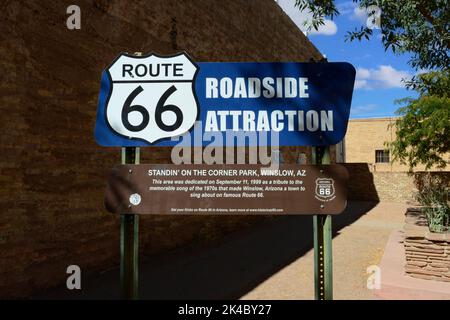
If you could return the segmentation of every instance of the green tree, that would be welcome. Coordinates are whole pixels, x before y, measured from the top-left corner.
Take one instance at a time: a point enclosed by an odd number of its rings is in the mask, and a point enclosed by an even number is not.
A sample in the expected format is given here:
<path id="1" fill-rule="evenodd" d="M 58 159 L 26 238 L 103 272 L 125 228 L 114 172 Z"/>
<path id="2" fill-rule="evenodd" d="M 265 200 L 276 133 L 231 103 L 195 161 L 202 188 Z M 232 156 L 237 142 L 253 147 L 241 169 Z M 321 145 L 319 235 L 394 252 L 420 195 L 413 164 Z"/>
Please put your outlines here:
<path id="1" fill-rule="evenodd" d="M 395 159 L 408 164 L 411 170 L 419 164 L 424 164 L 427 169 L 435 165 L 442 168 L 447 164 L 443 154 L 450 152 L 450 100 L 448 95 L 450 91 L 449 69 L 450 63 L 449 53 L 450 43 L 450 19 L 449 0 L 354 0 L 352 1 L 368 14 L 369 21 L 380 28 L 382 42 L 386 50 L 392 50 L 395 54 L 411 53 L 410 65 L 417 70 L 430 70 L 425 73 L 421 73 L 405 83 L 406 87 L 419 93 L 419 97 L 415 99 L 407 98 L 396 101 L 402 106 L 396 111 L 400 117 L 395 123 L 397 134 L 396 140 L 389 144 Z M 324 24 L 324 18 L 332 19 L 340 14 L 334 0 L 294 0 L 300 11 L 309 11 L 312 15 L 311 21 L 305 21 L 305 27 L 317 29 Z M 373 34 L 372 26 L 364 25 L 346 33 L 346 41 L 370 39 Z"/>
<path id="2" fill-rule="evenodd" d="M 393 159 L 398 160 L 404 164 L 408 164 L 411 170 L 419 164 L 423 164 L 428 169 L 435 165 L 442 168 L 446 166 L 447 162 L 445 158 L 446 153 L 450 152 L 450 99 L 448 95 L 450 91 L 449 71 L 434 71 L 420 75 L 411 83 L 411 87 L 421 95 L 416 99 L 407 98 L 398 100 L 397 103 L 404 105 L 395 112 L 400 116 L 394 123 L 396 131 L 396 139 L 392 142 L 388 144 L 393 154 Z"/>
<path id="3" fill-rule="evenodd" d="M 448 0 L 353 0 L 360 8 L 366 12 L 373 23 L 379 26 L 382 36 L 382 41 L 386 49 L 391 49 L 397 53 L 409 52 L 413 56 L 410 62 L 413 67 L 425 69 L 439 68 L 448 69 L 450 62 L 448 51 L 450 47 L 450 13 Z M 304 22 L 308 29 L 315 29 L 324 24 L 324 18 L 332 19 L 340 14 L 334 0 L 294 0 L 300 11 L 308 11 L 312 13 L 312 19 Z M 373 34 L 373 27 L 364 25 L 347 33 L 346 40 L 356 40 L 369 39 Z M 381 13 L 379 20 L 377 14 Z"/>

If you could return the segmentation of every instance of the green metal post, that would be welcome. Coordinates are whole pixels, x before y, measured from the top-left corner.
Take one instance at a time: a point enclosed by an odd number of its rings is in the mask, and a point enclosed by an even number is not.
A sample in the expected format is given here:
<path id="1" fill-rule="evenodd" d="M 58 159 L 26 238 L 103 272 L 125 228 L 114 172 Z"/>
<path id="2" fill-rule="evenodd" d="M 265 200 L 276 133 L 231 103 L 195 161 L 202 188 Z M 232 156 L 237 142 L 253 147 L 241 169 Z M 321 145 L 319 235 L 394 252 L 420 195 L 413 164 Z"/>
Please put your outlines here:
<path id="1" fill-rule="evenodd" d="M 121 214 L 120 219 L 120 271 L 121 293 L 121 298 L 124 299 L 131 300 L 138 299 L 138 258 L 139 252 L 138 248 L 139 240 L 139 215 Z M 124 147 L 121 152 L 122 164 L 139 164 L 140 160 L 140 149 L 136 147 Z"/>
<path id="2" fill-rule="evenodd" d="M 329 215 L 314 215 L 313 218 L 314 244 L 314 273 L 315 295 L 315 300 L 333 300 L 333 278 L 332 255 L 332 217 Z M 312 164 L 330 164 L 330 151 L 329 147 L 322 147 L 313 147 L 312 154 Z"/>

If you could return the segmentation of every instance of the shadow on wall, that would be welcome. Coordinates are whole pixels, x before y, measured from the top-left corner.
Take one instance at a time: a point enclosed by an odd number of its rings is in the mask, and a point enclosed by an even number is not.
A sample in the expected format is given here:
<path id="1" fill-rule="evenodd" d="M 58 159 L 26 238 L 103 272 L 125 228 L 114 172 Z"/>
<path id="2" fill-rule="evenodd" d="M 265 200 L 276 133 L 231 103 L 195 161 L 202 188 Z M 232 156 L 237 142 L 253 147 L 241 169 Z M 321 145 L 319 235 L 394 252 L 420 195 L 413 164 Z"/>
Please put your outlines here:
<path id="1" fill-rule="evenodd" d="M 411 173 L 405 172 L 392 172 L 372 171 L 367 163 L 347 163 L 343 165 L 349 170 L 349 183 L 348 188 L 349 192 L 348 196 L 349 200 L 367 201 L 381 201 L 413 204 L 417 204 L 415 197 L 417 191 L 421 189 L 426 177 L 432 177 L 433 181 L 443 187 L 450 187 L 450 171 L 435 171 L 423 172 L 423 171 Z"/>
<path id="2" fill-rule="evenodd" d="M 171 252 L 143 258 L 140 265 L 140 299 L 235 299 L 239 298 L 280 270 L 302 256 L 313 248 L 312 220 L 311 216 L 284 216 L 267 223 L 240 230 L 223 238 L 213 247 L 205 249 L 179 249 Z M 83 280 L 83 289 L 79 291 L 70 291 L 64 288 L 60 288 L 44 295 L 33 297 L 40 299 L 119 299 L 119 270 L 115 269 Z M 376 202 L 350 202 L 346 210 L 340 215 L 333 217 L 333 237 L 337 235 L 341 229 L 353 223 L 375 206 Z M 313 265 L 310 272 L 313 273 Z"/>
<path id="3" fill-rule="evenodd" d="M 374 176 L 369 167 L 367 163 L 345 163 L 341 165 L 343 165 L 346 167 L 349 173 L 348 196 L 348 200 L 369 201 L 379 202 L 380 198 L 374 181 Z"/>
<path id="4" fill-rule="evenodd" d="M 413 176 L 414 184 L 418 191 L 421 191 L 427 183 L 432 183 L 438 187 L 446 189 L 450 189 L 450 171 L 438 171 L 428 172 L 423 171 L 419 172 L 415 172 Z"/>
<path id="5" fill-rule="evenodd" d="M 95 143 L 93 135 L 101 73 L 120 52 L 155 52 L 168 55 L 185 49 L 196 61 L 298 61 L 320 60 L 322 55 L 273 0 L 228 0 L 226 7 L 221 0 L 135 0 L 79 0 L 75 3 L 81 8 L 81 30 L 66 29 L 67 9 L 74 2 L 67 0 L 56 1 L 42 0 L 38 1 L 1 1 L 0 17 L 2 28 L 0 43 L 2 79 L 0 83 L 0 122 L 3 128 L 0 149 L 0 293 L 0 298 L 27 297 L 46 288 L 65 284 L 67 264 L 78 264 L 86 275 L 115 266 L 118 262 L 118 217 L 106 213 L 102 202 L 108 169 L 120 162 L 119 148 L 101 148 Z M 201 241 L 208 242 L 210 238 L 264 219 L 175 219 L 153 217 L 141 220 L 141 247 L 150 254 Z M 168 148 L 151 148 L 154 163 L 169 161 Z"/>

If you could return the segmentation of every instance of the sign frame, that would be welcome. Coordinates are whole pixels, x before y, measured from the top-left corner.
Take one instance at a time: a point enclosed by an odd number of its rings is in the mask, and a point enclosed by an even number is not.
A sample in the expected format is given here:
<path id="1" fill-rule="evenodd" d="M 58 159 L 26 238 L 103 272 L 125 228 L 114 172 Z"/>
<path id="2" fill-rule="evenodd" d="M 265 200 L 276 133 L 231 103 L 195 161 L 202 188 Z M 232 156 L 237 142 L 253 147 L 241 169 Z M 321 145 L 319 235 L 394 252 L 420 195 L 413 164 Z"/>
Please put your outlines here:
<path id="1" fill-rule="evenodd" d="M 313 214 L 314 246 L 315 294 L 316 300 L 331 300 L 333 296 L 332 271 L 332 240 L 331 215 Z M 121 260 L 121 294 L 124 299 L 138 299 L 138 236 L 139 216 L 134 214 L 121 214 L 120 250 Z M 140 159 L 140 151 L 139 147 L 156 145 L 161 142 L 158 146 L 172 146 L 177 143 L 167 143 L 167 137 L 150 143 L 134 143 L 135 139 L 129 136 L 121 143 L 109 143 L 102 134 L 108 136 L 108 131 L 105 131 L 106 126 L 101 124 L 102 120 L 109 123 L 103 119 L 101 110 L 102 105 L 106 111 L 105 101 L 112 96 L 112 78 L 103 72 L 99 100 L 96 125 L 94 132 L 97 143 L 103 146 L 122 146 L 122 163 L 133 163 L 138 164 Z M 322 137 L 318 142 L 306 144 L 313 147 L 313 164 L 330 164 L 330 149 L 328 145 L 338 143 L 341 139 L 332 142 Z M 356 72 L 354 66 L 344 62 L 353 69 L 349 99 L 347 103 L 347 115 L 342 135 L 343 139 L 346 132 Z M 126 56 L 140 59 L 157 55 L 153 53 L 143 56 L 141 52 Z M 197 102 L 197 108 L 200 106 L 197 95 L 194 89 L 193 93 Z M 120 58 L 123 54 L 114 60 L 110 67 Z M 193 81 L 197 81 L 197 70 Z M 315 62 L 309 65 L 321 65 Z M 181 54 L 176 54 L 168 57 L 173 57 Z M 324 65 L 331 65 L 327 61 Z M 111 126 L 109 132 L 114 131 Z M 138 202 L 139 198 L 134 200 Z M 188 57 L 186 53 L 182 53 Z M 193 128 L 192 126 L 187 132 Z"/>

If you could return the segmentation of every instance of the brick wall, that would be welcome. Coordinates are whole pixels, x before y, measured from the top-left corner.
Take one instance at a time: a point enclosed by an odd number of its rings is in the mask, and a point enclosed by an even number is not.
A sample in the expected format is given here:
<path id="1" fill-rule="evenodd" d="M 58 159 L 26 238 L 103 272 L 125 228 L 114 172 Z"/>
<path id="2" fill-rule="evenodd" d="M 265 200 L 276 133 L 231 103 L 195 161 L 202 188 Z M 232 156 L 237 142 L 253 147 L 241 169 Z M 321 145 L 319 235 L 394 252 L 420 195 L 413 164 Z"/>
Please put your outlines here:
<path id="1" fill-rule="evenodd" d="M 68 264 L 78 264 L 86 275 L 118 264 L 119 217 L 108 214 L 103 207 L 103 192 L 109 168 L 120 162 L 120 151 L 115 148 L 100 148 L 92 139 L 101 71 L 119 52 L 152 51 L 164 54 L 185 50 L 197 61 L 307 61 L 323 57 L 272 0 L 193 0 L 135 1 L 79 0 L 75 3 L 81 7 L 81 30 L 69 31 L 66 27 L 66 9 L 74 1 L 6 1 L 0 3 L 0 56 L 1 81 L 0 91 L 0 298 L 29 295 L 37 290 L 65 283 L 65 270 Z M 209 242 L 232 230 L 260 221 L 263 217 L 170 217 L 155 216 L 141 218 L 141 249 L 149 254 L 191 243 L 198 245 Z M 150 148 L 143 151 L 143 162 L 164 163 L 170 161 L 168 148 Z M 285 160 L 290 161 L 296 158 L 299 148 L 285 148 Z"/>
<path id="2" fill-rule="evenodd" d="M 416 181 L 417 177 L 423 176 L 426 172 L 416 172 L 411 175 L 406 172 L 383 172 L 373 171 L 372 166 L 366 163 L 348 163 L 343 164 L 349 171 L 349 200 L 376 201 L 398 202 L 405 203 L 415 203 L 414 194 L 418 189 Z M 446 171 L 431 172 L 431 174 L 439 175 L 445 179 L 450 187 L 450 172 Z"/>

